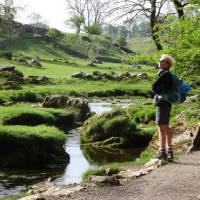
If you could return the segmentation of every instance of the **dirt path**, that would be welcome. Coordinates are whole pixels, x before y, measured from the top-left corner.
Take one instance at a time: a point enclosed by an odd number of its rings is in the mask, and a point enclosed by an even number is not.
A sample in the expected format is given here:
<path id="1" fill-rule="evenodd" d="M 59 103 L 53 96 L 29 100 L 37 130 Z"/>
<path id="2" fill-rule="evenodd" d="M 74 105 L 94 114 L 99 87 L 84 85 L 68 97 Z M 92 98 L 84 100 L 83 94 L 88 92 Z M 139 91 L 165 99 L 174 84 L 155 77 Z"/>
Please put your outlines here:
<path id="1" fill-rule="evenodd" d="M 131 181 L 124 184 L 120 186 L 109 187 L 105 187 L 89 188 L 82 191 L 77 192 L 70 196 L 65 196 L 47 197 L 44 199 L 52 200 L 56 199 L 63 200 L 122 200 L 200 200 L 200 150 L 192 154 L 183 156 L 173 163 L 162 167 L 154 171 L 148 175 L 142 177 Z"/>

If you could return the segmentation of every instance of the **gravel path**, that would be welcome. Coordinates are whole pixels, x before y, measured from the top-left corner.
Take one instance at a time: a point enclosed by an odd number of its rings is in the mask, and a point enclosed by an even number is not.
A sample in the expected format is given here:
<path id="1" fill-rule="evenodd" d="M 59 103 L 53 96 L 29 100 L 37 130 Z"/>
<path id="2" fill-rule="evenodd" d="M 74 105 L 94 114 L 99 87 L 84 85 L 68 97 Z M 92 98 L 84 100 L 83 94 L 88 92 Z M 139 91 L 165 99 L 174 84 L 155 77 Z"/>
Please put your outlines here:
<path id="1" fill-rule="evenodd" d="M 200 150 L 192 154 L 186 155 L 180 158 L 175 162 L 162 167 L 154 171 L 148 175 L 142 177 L 131 181 L 124 184 L 120 186 L 107 187 L 103 187 L 89 188 L 79 192 L 74 193 L 72 196 L 58 196 L 53 198 L 49 197 L 44 199 L 52 200 L 56 199 L 63 200 L 122 200 L 200 200 Z"/>

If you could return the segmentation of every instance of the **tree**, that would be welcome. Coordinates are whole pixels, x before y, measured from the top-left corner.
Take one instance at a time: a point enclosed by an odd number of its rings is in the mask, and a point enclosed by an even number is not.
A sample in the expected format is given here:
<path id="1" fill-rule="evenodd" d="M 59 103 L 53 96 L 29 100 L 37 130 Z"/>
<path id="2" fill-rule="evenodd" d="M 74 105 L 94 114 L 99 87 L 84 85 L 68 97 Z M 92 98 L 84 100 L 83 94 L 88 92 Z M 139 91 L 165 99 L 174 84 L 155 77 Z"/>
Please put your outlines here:
<path id="1" fill-rule="evenodd" d="M 70 21 L 73 27 L 75 27 L 76 31 L 76 39 L 77 39 L 79 34 L 80 34 L 82 24 L 83 25 L 85 21 L 85 20 L 84 16 L 74 16 L 70 18 Z"/>
<path id="2" fill-rule="evenodd" d="M 151 30 L 151 34 L 154 41 L 158 50 L 162 50 L 162 46 L 160 42 L 160 39 L 158 34 L 159 28 L 158 24 L 159 24 L 160 17 L 162 16 L 162 12 L 163 7 L 167 1 L 168 0 L 113 0 L 113 5 L 109 12 L 111 14 L 122 13 L 116 18 L 121 19 L 123 19 L 124 23 L 131 24 L 141 17 L 144 17 L 148 19 L 150 23 Z"/>
<path id="3" fill-rule="evenodd" d="M 68 6 L 67 9 L 68 13 L 70 11 L 72 17 L 77 16 L 79 17 L 82 16 L 85 18 L 84 25 L 84 27 L 87 27 L 91 25 L 92 24 L 102 24 L 107 16 L 106 13 L 107 15 L 106 9 L 107 11 L 108 5 L 111 3 L 107 0 L 66 0 Z"/>
<path id="4" fill-rule="evenodd" d="M 172 0 L 173 3 L 178 15 L 179 19 L 184 19 L 184 7 L 188 5 L 189 3 L 189 1 L 185 0 Z"/>
<path id="5" fill-rule="evenodd" d="M 89 25 L 87 28 L 86 26 L 86 32 L 90 35 L 88 36 L 93 35 L 100 35 L 102 33 L 101 26 L 98 24 L 93 24 Z"/>
<path id="6" fill-rule="evenodd" d="M 175 58 L 176 62 L 175 67 L 176 73 L 178 73 L 188 79 L 188 78 L 193 79 L 194 82 L 199 81 L 200 67 L 200 47 L 199 49 L 200 41 L 200 11 L 198 7 L 191 8 L 195 11 L 196 15 L 185 15 L 185 19 L 183 20 L 177 20 L 176 18 L 170 19 L 168 24 L 164 24 L 160 26 L 161 32 L 161 36 L 162 41 L 165 45 L 165 52 L 170 54 Z"/>
<path id="7" fill-rule="evenodd" d="M 13 36 L 14 32 L 14 18 L 16 14 L 17 10 L 17 9 L 14 5 L 14 4 L 13 0 L 5 0 L 4 2 L 0 3 L 0 30 L 1 34 L 2 34 L 9 38 Z"/>

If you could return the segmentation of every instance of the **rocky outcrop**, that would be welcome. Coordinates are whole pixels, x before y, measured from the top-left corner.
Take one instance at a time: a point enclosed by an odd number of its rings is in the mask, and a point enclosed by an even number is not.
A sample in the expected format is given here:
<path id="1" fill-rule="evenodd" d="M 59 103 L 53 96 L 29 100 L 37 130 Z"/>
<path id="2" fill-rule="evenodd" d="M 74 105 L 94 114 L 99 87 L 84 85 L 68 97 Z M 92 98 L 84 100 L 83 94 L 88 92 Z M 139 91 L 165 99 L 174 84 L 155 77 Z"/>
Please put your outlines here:
<path id="1" fill-rule="evenodd" d="M 83 72 L 78 72 L 71 75 L 72 78 L 76 78 L 90 80 L 95 80 L 93 81 L 100 80 L 114 80 L 112 81 L 127 80 L 133 78 L 144 79 L 142 80 L 149 79 L 149 77 L 147 73 L 142 73 L 137 75 L 135 74 L 130 74 L 129 72 L 125 72 L 119 75 L 114 72 L 111 73 L 111 74 L 99 72 L 100 71 L 95 71 L 91 74 L 86 74 Z"/>
<path id="2" fill-rule="evenodd" d="M 49 96 L 45 97 L 45 98 L 42 104 L 43 107 L 60 108 L 62 108 L 67 106 L 68 104 L 68 102 L 69 98 L 67 96 L 63 95 L 51 95 L 53 96 Z"/>
<path id="3" fill-rule="evenodd" d="M 41 84 L 48 83 L 49 82 L 49 78 L 45 76 L 28 76 L 26 79 L 26 80 L 28 83 L 37 84 Z"/>

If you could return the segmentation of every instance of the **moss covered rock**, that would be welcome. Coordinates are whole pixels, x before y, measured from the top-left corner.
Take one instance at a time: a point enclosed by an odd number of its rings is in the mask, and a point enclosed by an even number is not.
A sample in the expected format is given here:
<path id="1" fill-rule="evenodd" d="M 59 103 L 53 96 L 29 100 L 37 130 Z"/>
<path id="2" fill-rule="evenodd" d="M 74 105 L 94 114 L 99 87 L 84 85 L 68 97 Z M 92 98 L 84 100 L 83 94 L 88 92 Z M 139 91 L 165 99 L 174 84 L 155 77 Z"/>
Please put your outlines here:
<path id="1" fill-rule="evenodd" d="M 150 140 L 152 136 L 143 133 L 139 130 L 137 129 L 135 124 L 127 115 L 126 111 L 122 110 L 115 110 L 113 111 L 102 114 L 103 115 L 93 117 L 86 121 L 83 126 L 81 132 L 81 143 L 95 143 L 99 146 L 109 145 L 112 146 L 112 142 L 116 147 L 122 146 L 120 147 L 129 147 L 134 146 L 139 147 L 146 146 Z"/>
<path id="2" fill-rule="evenodd" d="M 69 156 L 64 150 L 63 146 L 65 142 L 65 134 L 61 131 L 54 127 L 42 126 L 31 127 L 27 126 L 21 126 L 0 126 L 0 161 L 1 159 L 0 166 L 2 168 L 17 168 L 28 169 L 41 168 L 60 167 L 64 167 L 69 161 Z"/>

